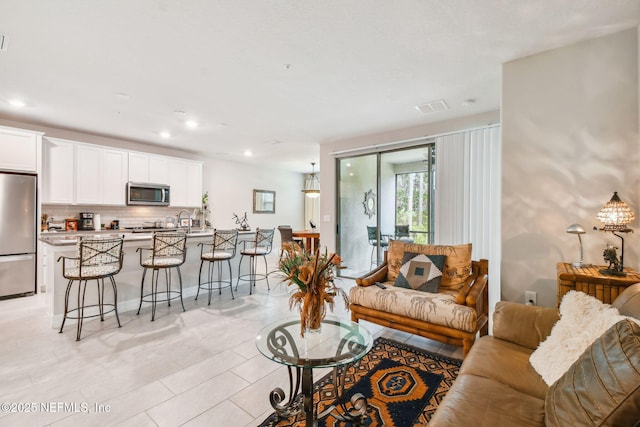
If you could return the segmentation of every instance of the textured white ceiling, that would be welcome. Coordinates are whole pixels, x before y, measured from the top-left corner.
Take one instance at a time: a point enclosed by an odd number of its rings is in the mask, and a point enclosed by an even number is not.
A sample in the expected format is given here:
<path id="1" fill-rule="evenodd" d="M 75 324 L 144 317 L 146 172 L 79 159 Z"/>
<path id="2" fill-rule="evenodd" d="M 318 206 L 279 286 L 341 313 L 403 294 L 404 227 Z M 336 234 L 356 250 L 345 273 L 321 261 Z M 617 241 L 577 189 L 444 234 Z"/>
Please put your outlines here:
<path id="1" fill-rule="evenodd" d="M 640 0 L 291 0 L 0 0 L 0 32 L 9 36 L 8 50 L 0 53 L 0 117 L 179 148 L 221 158 L 257 162 L 269 161 L 289 170 L 307 171 L 318 156 L 318 143 L 499 109 L 501 64 L 520 57 L 632 27 L 640 23 Z M 417 111 L 414 106 L 444 98 L 451 110 L 425 115 Z M 27 101 L 27 107 L 18 111 L 7 102 L 17 97 Z M 184 121 L 194 117 L 202 125 L 193 131 L 185 128 Z M 175 135 L 169 140 L 160 139 L 159 132 L 165 129 Z M 242 154 L 247 148 L 255 153 L 249 161 Z M 461 105 L 466 99 L 476 99 L 472 106 L 465 108 Z"/>

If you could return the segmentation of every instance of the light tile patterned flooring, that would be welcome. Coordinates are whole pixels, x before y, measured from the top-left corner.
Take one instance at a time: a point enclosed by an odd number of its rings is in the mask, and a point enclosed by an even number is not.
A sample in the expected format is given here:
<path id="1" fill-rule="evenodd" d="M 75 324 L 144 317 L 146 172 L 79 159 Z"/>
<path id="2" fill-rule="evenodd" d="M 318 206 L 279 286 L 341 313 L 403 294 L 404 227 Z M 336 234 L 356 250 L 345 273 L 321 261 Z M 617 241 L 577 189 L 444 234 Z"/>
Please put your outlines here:
<path id="1" fill-rule="evenodd" d="M 272 412 L 268 398 L 269 392 L 276 387 L 287 388 L 287 369 L 267 359 L 257 351 L 254 342 L 257 333 L 266 323 L 291 315 L 288 306 L 288 288 L 273 277 L 269 292 L 264 282 L 258 282 L 253 295 L 248 295 L 248 284 L 240 284 L 235 300 L 231 300 L 228 288 L 220 295 L 214 293 L 211 306 L 206 305 L 206 294 L 197 301 L 190 297 L 185 300 L 186 312 L 182 312 L 178 304 L 159 306 L 155 322 L 150 322 L 150 307 L 145 307 L 138 317 L 135 311 L 120 313 L 122 328 L 117 328 L 113 314 L 109 314 L 103 323 L 94 318 L 84 322 L 82 341 L 75 342 L 75 324 L 69 324 L 62 335 L 51 327 L 43 293 L 35 296 L 0 301 L 0 400 L 3 404 L 0 414 L 0 426 L 96 426 L 100 425 L 147 426 L 256 426 Z M 363 322 L 376 337 L 383 336 L 461 359 L 462 349 Z M 333 315 L 348 317 L 348 313 L 339 301 Z M 346 290 L 356 284 L 350 279 L 341 279 L 339 286 Z M 316 372 L 314 378 L 319 379 L 325 372 Z M 14 405 L 7 410 L 6 403 Z"/>

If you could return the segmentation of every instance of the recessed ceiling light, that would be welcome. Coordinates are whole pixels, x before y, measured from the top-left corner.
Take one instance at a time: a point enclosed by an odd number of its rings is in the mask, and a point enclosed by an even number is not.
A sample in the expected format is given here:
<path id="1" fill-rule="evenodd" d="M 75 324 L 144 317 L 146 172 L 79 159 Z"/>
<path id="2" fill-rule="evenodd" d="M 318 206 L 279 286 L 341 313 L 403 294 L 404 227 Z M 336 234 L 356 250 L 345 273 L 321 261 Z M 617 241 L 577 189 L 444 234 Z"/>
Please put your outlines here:
<path id="1" fill-rule="evenodd" d="M 17 99 L 13 99 L 9 101 L 9 103 L 10 105 L 17 108 L 22 108 L 26 106 L 26 104 L 24 101 Z"/>
<path id="2" fill-rule="evenodd" d="M 167 131 L 161 131 L 159 135 L 163 138 L 167 139 L 171 137 L 171 133 Z"/>
<path id="3" fill-rule="evenodd" d="M 244 152 L 244 156 L 247 156 L 248 157 L 252 156 L 252 152 L 249 150 L 245 150 Z"/>
<path id="4" fill-rule="evenodd" d="M 465 108 L 471 107 L 477 101 L 474 99 L 467 99 L 461 103 L 461 106 Z"/>
<path id="5" fill-rule="evenodd" d="M 197 121 L 193 120 L 187 120 L 185 123 L 185 125 L 189 128 L 197 128 L 199 124 Z"/>

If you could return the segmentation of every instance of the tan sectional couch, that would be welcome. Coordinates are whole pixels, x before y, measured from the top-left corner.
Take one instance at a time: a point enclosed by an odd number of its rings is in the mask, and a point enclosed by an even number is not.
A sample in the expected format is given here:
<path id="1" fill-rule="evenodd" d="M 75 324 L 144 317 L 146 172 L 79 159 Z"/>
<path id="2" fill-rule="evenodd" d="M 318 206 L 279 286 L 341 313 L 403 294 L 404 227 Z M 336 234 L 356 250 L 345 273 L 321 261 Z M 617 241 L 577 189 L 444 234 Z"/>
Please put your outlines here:
<path id="1" fill-rule="evenodd" d="M 523 305 L 510 302 L 498 302 L 493 318 L 493 335 L 478 339 L 461 366 L 459 375 L 429 423 L 429 427 L 489 426 L 493 427 L 532 426 L 640 426 L 640 326 L 627 320 L 617 323 L 592 344 L 561 378 L 549 387 L 530 364 L 529 357 L 541 342 L 548 336 L 559 317 L 558 309 Z M 622 315 L 640 318 L 640 283 L 626 289 L 612 304 Z"/>

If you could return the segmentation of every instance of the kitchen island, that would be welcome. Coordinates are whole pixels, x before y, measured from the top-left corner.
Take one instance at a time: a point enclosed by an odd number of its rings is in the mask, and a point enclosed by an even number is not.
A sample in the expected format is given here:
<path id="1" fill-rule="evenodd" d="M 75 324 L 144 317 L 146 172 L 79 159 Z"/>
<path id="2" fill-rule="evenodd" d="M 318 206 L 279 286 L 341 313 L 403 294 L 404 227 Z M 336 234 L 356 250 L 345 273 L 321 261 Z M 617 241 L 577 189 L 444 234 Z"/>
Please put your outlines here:
<path id="1" fill-rule="evenodd" d="M 76 244 L 80 236 L 119 237 L 123 238 L 124 257 L 122 270 L 115 276 L 118 293 L 118 311 L 124 312 L 138 309 L 140 298 L 140 288 L 143 269 L 140 265 L 140 255 L 136 250 L 140 247 L 151 247 L 152 233 L 135 233 L 117 230 L 107 230 L 105 231 L 65 233 L 41 233 L 40 238 L 43 256 L 43 284 L 45 288 L 48 312 L 52 319 L 52 328 L 59 328 L 63 318 L 65 293 L 68 281 L 62 275 L 62 262 L 57 262 L 60 256 L 74 257 L 76 253 Z M 183 298 L 195 297 L 197 291 L 201 249 L 198 243 L 211 243 L 213 230 L 198 230 L 187 234 L 187 247 L 185 264 L 181 267 L 183 286 Z M 237 280 L 238 265 L 243 241 L 252 240 L 256 231 L 239 231 L 238 250 L 232 261 L 233 281 Z M 87 300 L 97 300 L 96 286 L 87 286 Z M 239 295 L 248 294 L 247 283 L 240 283 Z M 231 299 L 230 291 L 223 291 L 222 297 Z M 143 304 L 141 315 L 146 312 L 145 308 L 151 309 L 149 304 Z M 223 268 L 224 278 L 228 277 L 227 269 Z M 178 279 L 174 277 L 174 289 Z M 203 279 L 207 276 L 204 270 Z M 161 289 L 165 284 L 160 284 Z"/>

